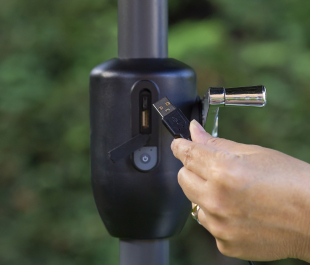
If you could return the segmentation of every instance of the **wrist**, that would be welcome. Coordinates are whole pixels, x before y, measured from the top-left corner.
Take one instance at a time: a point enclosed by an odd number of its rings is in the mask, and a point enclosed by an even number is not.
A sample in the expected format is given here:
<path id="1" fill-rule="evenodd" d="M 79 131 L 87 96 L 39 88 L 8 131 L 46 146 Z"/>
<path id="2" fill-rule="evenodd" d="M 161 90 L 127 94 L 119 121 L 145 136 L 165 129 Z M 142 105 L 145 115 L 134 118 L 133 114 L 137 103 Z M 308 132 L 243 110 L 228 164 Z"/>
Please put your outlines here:
<path id="1" fill-rule="evenodd" d="M 293 258 L 296 258 L 304 261 L 310 263 L 310 239 L 308 235 L 308 237 L 300 236 L 301 237 L 297 240 L 300 241 L 294 246 L 296 255 L 293 256 Z"/>
<path id="2" fill-rule="evenodd" d="M 306 222 L 308 223 L 304 225 L 303 229 L 303 233 L 297 233 L 296 235 L 297 239 L 296 237 L 295 252 L 296 254 L 294 258 L 298 258 L 299 259 L 307 262 L 310 263 L 310 227 L 309 223 L 310 223 L 309 215 L 309 211 L 307 209 L 307 213 L 303 214 L 306 215 L 303 217 L 309 221 Z M 309 210 L 310 208 L 310 204 L 308 208 Z M 308 219 L 307 217 L 308 215 Z"/>
<path id="3" fill-rule="evenodd" d="M 296 221 L 294 229 L 296 233 L 295 234 L 295 245 L 294 249 L 295 254 L 293 258 L 297 258 L 310 263 L 310 198 L 309 194 L 310 186 L 310 165 L 305 162 L 305 170 L 300 175 L 297 179 L 298 183 L 297 184 L 296 194 L 297 196 L 294 204 L 298 211 L 298 216 L 296 216 Z"/>

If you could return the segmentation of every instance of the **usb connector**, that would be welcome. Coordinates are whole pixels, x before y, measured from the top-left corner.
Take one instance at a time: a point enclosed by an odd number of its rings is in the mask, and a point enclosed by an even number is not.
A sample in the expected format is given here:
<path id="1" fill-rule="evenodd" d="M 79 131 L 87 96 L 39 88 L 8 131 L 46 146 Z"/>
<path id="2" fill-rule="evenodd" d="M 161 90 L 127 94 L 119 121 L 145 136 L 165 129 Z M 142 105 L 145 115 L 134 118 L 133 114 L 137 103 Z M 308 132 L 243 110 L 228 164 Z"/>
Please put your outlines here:
<path id="1" fill-rule="evenodd" d="M 189 128 L 190 124 L 189 120 L 186 117 L 182 112 L 181 110 L 176 108 L 170 101 L 167 97 L 166 97 L 153 104 L 153 106 L 161 116 L 162 117 L 162 121 L 165 126 L 173 136 L 175 138 L 182 138 L 186 139 L 191 140 Z"/>
<path id="2" fill-rule="evenodd" d="M 163 118 L 168 115 L 175 110 L 176 110 L 176 107 L 169 101 L 167 97 L 165 97 L 153 104 L 154 107 L 158 112 L 161 116 Z"/>

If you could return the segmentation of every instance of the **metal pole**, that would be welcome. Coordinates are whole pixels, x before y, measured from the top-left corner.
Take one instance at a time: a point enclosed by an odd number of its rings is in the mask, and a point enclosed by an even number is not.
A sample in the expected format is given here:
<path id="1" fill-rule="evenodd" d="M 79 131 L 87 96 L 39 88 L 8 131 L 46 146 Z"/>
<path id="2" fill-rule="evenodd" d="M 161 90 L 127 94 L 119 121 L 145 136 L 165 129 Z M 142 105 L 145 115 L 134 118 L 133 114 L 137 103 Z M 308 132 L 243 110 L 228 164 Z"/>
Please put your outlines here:
<path id="1" fill-rule="evenodd" d="M 120 265 L 169 265 L 169 240 L 120 240 Z"/>
<path id="2" fill-rule="evenodd" d="M 167 0 L 118 0 L 118 54 L 120 59 L 147 58 L 166 58 L 168 55 L 168 40 L 167 36 L 168 32 L 168 4 Z"/>
<path id="3" fill-rule="evenodd" d="M 118 0 L 118 55 L 120 59 L 162 58 L 167 58 L 168 54 L 168 4 L 167 0 Z M 169 240 L 124 240 L 120 239 L 120 265 L 169 265 Z"/>

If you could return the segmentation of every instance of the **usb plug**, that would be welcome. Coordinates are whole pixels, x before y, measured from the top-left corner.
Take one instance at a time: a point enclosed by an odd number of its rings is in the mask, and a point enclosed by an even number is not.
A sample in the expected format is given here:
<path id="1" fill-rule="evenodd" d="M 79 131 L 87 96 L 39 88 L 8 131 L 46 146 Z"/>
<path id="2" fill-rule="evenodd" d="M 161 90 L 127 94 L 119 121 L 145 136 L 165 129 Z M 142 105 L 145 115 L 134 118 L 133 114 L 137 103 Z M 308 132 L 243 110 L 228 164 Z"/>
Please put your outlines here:
<path id="1" fill-rule="evenodd" d="M 164 98 L 153 104 L 153 106 L 161 116 L 162 117 L 162 121 L 165 126 L 173 136 L 175 138 L 182 138 L 186 139 L 191 140 L 190 132 L 189 130 L 190 122 L 182 112 L 181 110 L 176 108 L 170 101 L 167 97 L 164 97 Z"/>

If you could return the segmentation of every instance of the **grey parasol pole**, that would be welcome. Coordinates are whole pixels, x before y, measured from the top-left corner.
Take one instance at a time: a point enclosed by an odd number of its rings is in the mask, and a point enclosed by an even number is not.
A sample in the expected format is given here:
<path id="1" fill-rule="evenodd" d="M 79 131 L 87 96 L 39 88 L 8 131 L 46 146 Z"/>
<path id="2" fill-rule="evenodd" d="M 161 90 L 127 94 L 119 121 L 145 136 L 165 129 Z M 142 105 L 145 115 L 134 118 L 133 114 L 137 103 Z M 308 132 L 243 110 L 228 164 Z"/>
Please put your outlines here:
<path id="1" fill-rule="evenodd" d="M 120 59 L 149 58 L 166 58 L 168 54 L 168 40 L 167 36 L 168 32 L 168 5 L 167 0 L 118 0 L 118 54 Z"/>
<path id="2" fill-rule="evenodd" d="M 168 5 L 167 0 L 118 0 L 118 55 L 120 59 L 162 58 L 167 58 L 168 54 L 168 40 L 167 36 L 168 28 Z M 120 265 L 169 265 L 169 240 L 140 240 L 120 239 Z"/>
<path id="3" fill-rule="evenodd" d="M 169 265 L 169 240 L 120 240 L 120 265 Z"/>

